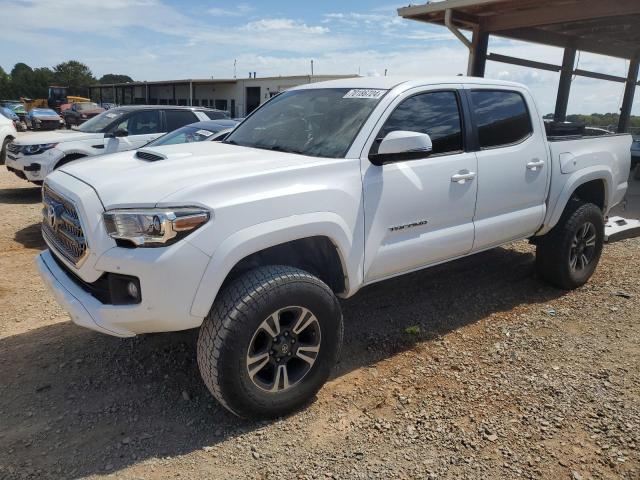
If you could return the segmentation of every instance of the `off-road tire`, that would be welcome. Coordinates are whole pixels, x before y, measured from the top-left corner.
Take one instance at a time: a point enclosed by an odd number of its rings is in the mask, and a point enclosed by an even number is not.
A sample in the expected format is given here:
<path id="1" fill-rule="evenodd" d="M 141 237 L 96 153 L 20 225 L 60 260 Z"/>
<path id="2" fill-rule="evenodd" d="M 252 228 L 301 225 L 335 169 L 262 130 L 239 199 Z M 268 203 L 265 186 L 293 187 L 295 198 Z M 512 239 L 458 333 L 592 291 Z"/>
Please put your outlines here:
<path id="1" fill-rule="evenodd" d="M 572 290 L 584 285 L 594 273 L 600 258 L 604 243 L 604 223 L 603 213 L 599 207 L 594 204 L 574 199 L 570 201 L 557 225 L 547 234 L 537 241 L 536 262 L 536 268 L 539 276 L 545 281 L 561 289 Z M 595 228 L 595 243 L 589 263 L 581 270 L 571 269 L 572 244 L 579 231 L 588 223 L 592 224 Z"/>
<path id="2" fill-rule="evenodd" d="M 302 270 L 286 266 L 264 266 L 248 272 L 231 282 L 217 298 L 200 329 L 197 348 L 197 358 L 201 375 L 206 385 L 215 398 L 228 410 L 243 418 L 276 418 L 295 411 L 308 403 L 327 380 L 339 356 L 343 335 L 343 321 L 339 303 L 333 292 L 324 282 Z M 292 305 L 309 309 L 317 319 L 322 331 L 320 347 L 312 367 L 299 383 L 286 390 L 273 393 L 262 390 L 255 385 L 247 371 L 247 351 L 258 328 L 272 313 Z"/>

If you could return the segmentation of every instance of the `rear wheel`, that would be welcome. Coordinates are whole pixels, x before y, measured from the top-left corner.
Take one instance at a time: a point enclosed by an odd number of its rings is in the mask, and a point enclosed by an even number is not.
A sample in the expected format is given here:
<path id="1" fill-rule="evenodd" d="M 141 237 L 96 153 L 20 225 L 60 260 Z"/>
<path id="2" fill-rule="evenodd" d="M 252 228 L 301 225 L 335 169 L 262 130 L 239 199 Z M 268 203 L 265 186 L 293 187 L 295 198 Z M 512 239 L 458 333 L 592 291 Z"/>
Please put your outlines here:
<path id="1" fill-rule="evenodd" d="M 295 268 L 280 266 L 267 266 L 251 271 L 234 281 L 219 297 L 202 325 L 198 341 L 198 362 L 203 380 L 216 399 L 229 410 L 239 416 L 247 418 L 271 418 L 281 416 L 296 410 L 311 400 L 328 378 L 339 354 L 343 332 L 342 317 L 339 303 L 329 287 L 311 274 Z"/>
<path id="2" fill-rule="evenodd" d="M 536 256 L 536 265 L 539 275 L 546 281 L 560 288 L 569 290 L 577 288 L 585 284 L 593 274 L 600 259 L 604 243 L 604 220 L 602 212 L 598 206 L 576 200 L 572 200 L 566 209 L 557 225 L 546 235 L 538 241 Z"/>

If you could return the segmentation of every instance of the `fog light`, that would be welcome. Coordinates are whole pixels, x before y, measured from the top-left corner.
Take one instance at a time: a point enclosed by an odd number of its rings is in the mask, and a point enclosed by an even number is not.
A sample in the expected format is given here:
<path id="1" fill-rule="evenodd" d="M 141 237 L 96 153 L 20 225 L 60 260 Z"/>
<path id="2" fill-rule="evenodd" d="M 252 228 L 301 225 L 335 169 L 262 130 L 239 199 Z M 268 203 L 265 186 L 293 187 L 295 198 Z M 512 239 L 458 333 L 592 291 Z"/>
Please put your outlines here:
<path id="1" fill-rule="evenodd" d="M 134 299 L 139 299 L 139 291 L 138 287 L 135 283 L 130 281 L 127 285 L 127 293 Z"/>

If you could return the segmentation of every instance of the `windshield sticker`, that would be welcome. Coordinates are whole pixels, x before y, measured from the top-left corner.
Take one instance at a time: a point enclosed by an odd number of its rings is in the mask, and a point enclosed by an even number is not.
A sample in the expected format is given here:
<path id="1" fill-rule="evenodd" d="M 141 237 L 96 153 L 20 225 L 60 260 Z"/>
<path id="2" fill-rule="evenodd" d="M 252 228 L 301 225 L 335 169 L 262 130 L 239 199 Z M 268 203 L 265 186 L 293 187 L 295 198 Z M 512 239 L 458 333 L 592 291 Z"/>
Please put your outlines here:
<path id="1" fill-rule="evenodd" d="M 197 130 L 195 133 L 201 136 L 208 137 L 212 135 L 214 133 L 206 130 L 200 129 L 201 130 Z"/>
<path id="2" fill-rule="evenodd" d="M 342 98 L 350 98 L 371 99 L 380 99 L 386 92 L 386 90 L 374 89 L 352 89 Z"/>

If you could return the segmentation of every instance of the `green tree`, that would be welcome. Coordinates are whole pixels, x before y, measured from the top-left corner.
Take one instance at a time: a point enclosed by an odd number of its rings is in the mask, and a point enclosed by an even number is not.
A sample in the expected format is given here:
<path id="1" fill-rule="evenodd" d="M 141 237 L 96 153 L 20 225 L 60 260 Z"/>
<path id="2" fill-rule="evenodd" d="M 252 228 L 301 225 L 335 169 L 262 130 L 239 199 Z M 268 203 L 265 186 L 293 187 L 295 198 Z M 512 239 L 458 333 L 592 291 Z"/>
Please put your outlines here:
<path id="1" fill-rule="evenodd" d="M 103 84 L 126 83 L 133 82 L 133 79 L 127 75 L 119 74 L 106 74 L 101 77 L 98 81 L 98 83 Z"/>
<path id="2" fill-rule="evenodd" d="M 9 99 L 12 93 L 11 88 L 11 84 L 9 75 L 5 71 L 1 66 L 0 69 L 0 99 Z"/>
<path id="3" fill-rule="evenodd" d="M 16 63 L 10 73 L 11 95 L 9 96 L 16 97 L 23 96 L 28 98 L 32 98 L 36 90 L 33 85 L 34 78 L 33 75 L 33 69 L 25 63 Z"/>
<path id="4" fill-rule="evenodd" d="M 52 70 L 47 67 L 42 67 L 40 68 L 34 68 L 32 75 L 32 80 L 31 84 L 32 94 L 31 93 L 32 98 L 48 98 L 48 87 L 54 83 L 54 74 Z"/>
<path id="5" fill-rule="evenodd" d="M 59 64 L 54 67 L 54 79 L 57 84 L 68 87 L 68 93 L 72 95 L 87 94 L 86 87 L 96 83 L 96 80 L 88 66 L 76 60 L 71 60 Z"/>

